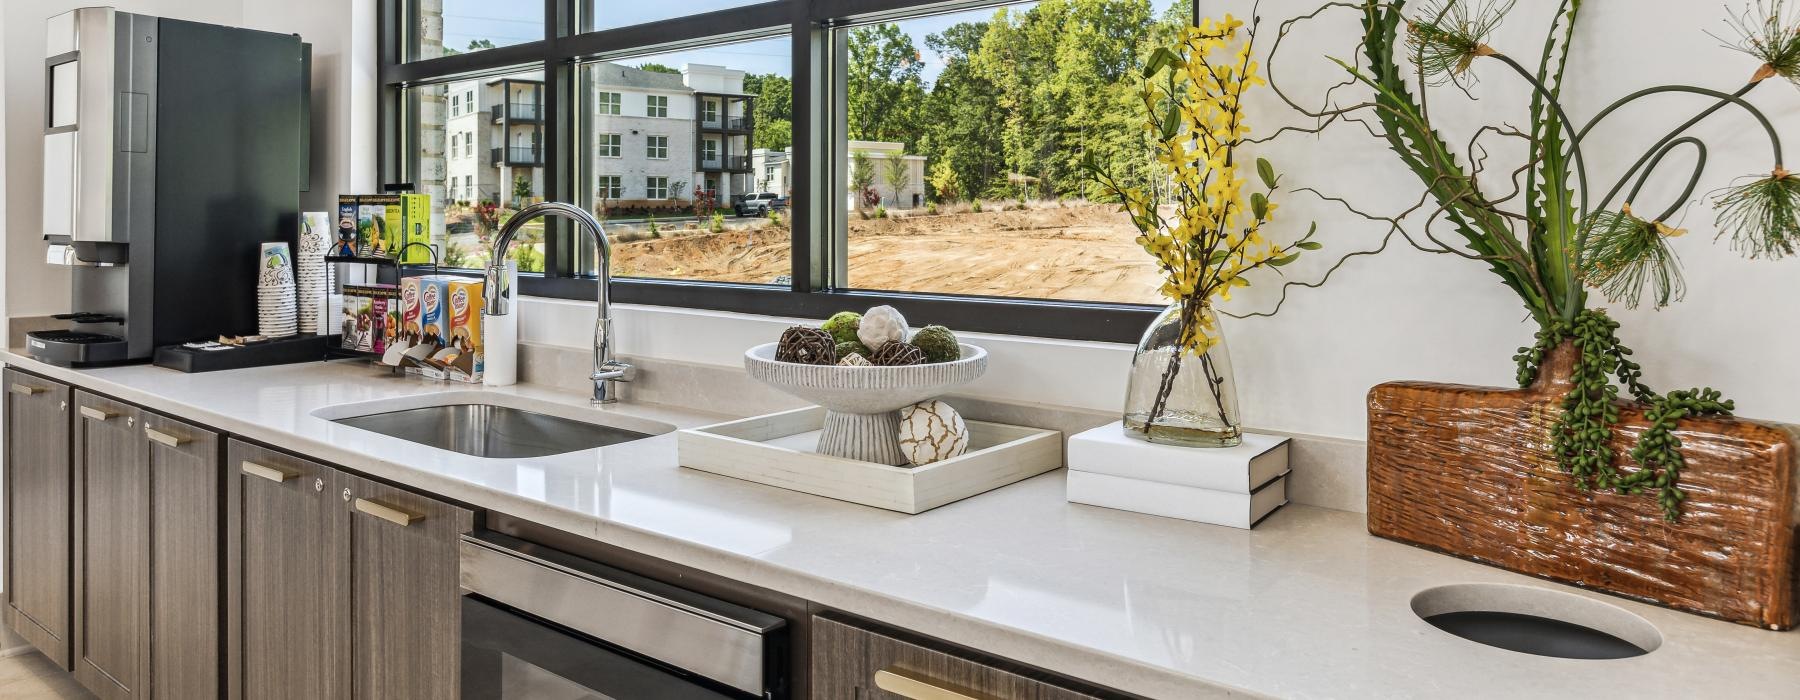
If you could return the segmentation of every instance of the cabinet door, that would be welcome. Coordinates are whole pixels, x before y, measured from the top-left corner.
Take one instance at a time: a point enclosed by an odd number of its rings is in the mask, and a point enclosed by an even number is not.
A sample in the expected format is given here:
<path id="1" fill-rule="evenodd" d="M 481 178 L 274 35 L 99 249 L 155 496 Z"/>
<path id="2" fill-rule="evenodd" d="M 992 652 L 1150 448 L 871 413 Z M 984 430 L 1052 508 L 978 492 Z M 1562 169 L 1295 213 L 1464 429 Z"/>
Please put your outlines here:
<path id="1" fill-rule="evenodd" d="M 394 700 L 413 698 L 434 700 L 457 697 L 460 680 L 460 632 L 461 618 L 458 541 L 472 526 L 471 512 L 419 495 L 343 474 L 341 496 L 345 501 L 350 537 L 349 581 L 353 605 L 352 658 L 354 698 Z"/>
<path id="2" fill-rule="evenodd" d="M 5 623 L 64 670 L 70 670 L 72 614 L 71 590 L 73 489 L 70 450 L 70 390 L 67 386 L 9 369 L 4 371 L 5 397 L 6 562 L 4 588 L 6 596 Z"/>
<path id="3" fill-rule="evenodd" d="M 138 438 L 146 455 L 149 501 L 149 637 L 147 644 L 150 698 L 206 699 L 219 697 L 222 686 L 221 572 L 222 480 L 219 456 L 220 440 L 216 432 L 143 410 Z"/>
<path id="4" fill-rule="evenodd" d="M 337 473 L 327 466 L 232 439 L 227 454 L 230 553 L 227 580 L 234 665 L 231 698 L 292 698 L 296 700 L 336 700 L 349 697 L 349 592 L 339 584 L 348 553 L 346 505 L 340 498 Z"/>
<path id="5" fill-rule="evenodd" d="M 74 672 L 78 682 L 102 698 L 147 697 L 149 621 L 149 482 L 140 413 L 135 407 L 76 390 L 77 415 L 74 431 L 74 477 L 76 488 L 74 593 L 75 597 Z"/>
<path id="6" fill-rule="evenodd" d="M 812 697 L 816 699 L 857 698 L 865 700 L 929 700 L 937 698 L 979 698 L 983 700 L 1074 700 L 1100 697 L 1062 687 L 1048 681 L 951 653 L 947 650 L 852 625 L 828 617 L 814 617 L 812 629 Z"/>

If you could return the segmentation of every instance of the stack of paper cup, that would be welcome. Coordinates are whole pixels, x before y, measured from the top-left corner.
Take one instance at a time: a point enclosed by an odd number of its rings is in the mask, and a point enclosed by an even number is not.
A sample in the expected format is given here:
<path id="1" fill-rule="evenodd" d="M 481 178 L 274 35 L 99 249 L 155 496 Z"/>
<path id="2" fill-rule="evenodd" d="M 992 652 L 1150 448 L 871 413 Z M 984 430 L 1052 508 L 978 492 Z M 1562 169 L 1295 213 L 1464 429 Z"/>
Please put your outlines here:
<path id="1" fill-rule="evenodd" d="M 301 215 L 298 257 L 294 259 L 296 286 L 298 331 L 307 334 L 321 334 L 321 315 L 325 307 L 327 291 L 332 287 L 333 266 L 323 260 L 335 238 L 327 212 L 306 212 Z"/>
<path id="2" fill-rule="evenodd" d="M 258 305 L 259 335 L 270 337 L 284 337 L 294 335 L 297 330 L 296 287 L 291 253 L 286 242 L 264 242 L 259 259 L 258 282 Z"/>

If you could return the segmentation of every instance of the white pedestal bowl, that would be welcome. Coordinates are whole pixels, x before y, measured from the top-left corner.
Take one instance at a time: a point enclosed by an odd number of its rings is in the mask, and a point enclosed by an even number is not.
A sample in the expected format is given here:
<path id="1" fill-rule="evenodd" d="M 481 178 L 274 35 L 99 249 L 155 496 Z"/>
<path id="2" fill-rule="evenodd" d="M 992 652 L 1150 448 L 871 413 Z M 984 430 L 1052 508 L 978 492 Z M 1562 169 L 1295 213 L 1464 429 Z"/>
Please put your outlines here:
<path id="1" fill-rule="evenodd" d="M 775 361 L 775 342 L 754 347 L 745 352 L 745 366 L 751 376 L 784 392 L 828 409 L 818 448 L 818 452 L 848 459 L 898 466 L 908 463 L 898 444 L 899 408 L 937 397 L 984 374 L 987 364 L 987 352 L 980 347 L 961 343 L 962 358 L 951 362 L 892 367 L 812 365 Z"/>

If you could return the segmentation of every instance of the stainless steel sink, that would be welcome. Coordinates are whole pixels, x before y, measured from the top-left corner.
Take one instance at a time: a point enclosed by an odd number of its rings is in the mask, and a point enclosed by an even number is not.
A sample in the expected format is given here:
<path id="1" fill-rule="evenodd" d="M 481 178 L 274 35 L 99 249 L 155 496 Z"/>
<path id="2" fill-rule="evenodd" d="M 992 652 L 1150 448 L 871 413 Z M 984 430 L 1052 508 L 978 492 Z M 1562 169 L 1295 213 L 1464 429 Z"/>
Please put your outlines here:
<path id="1" fill-rule="evenodd" d="M 604 425 L 583 422 L 526 410 L 490 404 L 467 403 L 425 407 L 333 419 L 336 423 L 460 453 L 486 458 L 529 458 L 584 450 L 647 438 L 650 434 Z"/>

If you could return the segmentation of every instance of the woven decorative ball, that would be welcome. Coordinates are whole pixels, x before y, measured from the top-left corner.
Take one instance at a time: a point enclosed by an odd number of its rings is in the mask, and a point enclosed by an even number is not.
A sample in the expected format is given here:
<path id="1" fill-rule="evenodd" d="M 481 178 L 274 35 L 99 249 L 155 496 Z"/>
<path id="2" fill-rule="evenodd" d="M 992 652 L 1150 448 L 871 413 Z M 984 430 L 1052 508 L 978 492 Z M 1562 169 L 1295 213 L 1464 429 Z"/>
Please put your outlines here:
<path id="1" fill-rule="evenodd" d="M 837 364 L 841 366 L 873 366 L 873 363 L 863 355 L 859 353 L 852 352 L 844 355 Z"/>
<path id="2" fill-rule="evenodd" d="M 858 339 L 871 350 L 879 351 L 889 342 L 901 342 L 907 339 L 907 322 L 898 310 L 890 306 L 883 305 L 871 308 L 862 316 L 857 332 Z"/>
<path id="3" fill-rule="evenodd" d="M 920 466 L 962 455 L 969 446 L 969 432 L 961 416 L 950 406 L 942 401 L 932 400 L 900 408 L 900 422 L 897 438 L 901 450 L 911 464 Z"/>
<path id="4" fill-rule="evenodd" d="M 926 360 L 925 353 L 917 347 L 904 342 L 889 342 L 876 351 L 869 359 L 875 366 L 904 366 L 924 364 Z"/>
<path id="5" fill-rule="evenodd" d="M 813 365 L 834 365 L 837 360 L 835 349 L 836 344 L 830 333 L 818 328 L 795 326 L 785 330 L 778 343 L 775 357 L 776 361 Z"/>

